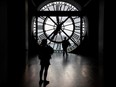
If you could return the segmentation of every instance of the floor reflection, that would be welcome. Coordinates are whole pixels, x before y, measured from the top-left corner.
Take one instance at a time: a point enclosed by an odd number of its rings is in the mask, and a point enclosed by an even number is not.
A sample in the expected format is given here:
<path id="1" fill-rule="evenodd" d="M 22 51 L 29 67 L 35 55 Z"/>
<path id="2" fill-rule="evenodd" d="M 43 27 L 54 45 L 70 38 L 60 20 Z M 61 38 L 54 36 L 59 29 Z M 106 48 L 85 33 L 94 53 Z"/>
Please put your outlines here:
<path id="1" fill-rule="evenodd" d="M 99 77 L 94 75 L 99 75 L 94 73 L 99 73 L 94 71 L 93 67 L 96 68 L 98 67 L 93 65 L 95 64 L 92 64 L 92 62 L 88 60 L 88 58 L 82 56 L 69 53 L 68 56 L 69 57 L 63 57 L 63 54 L 61 53 L 54 53 L 52 56 L 51 63 L 50 68 L 49 66 L 47 80 L 51 82 L 50 83 L 45 85 L 46 84 L 41 84 L 41 86 L 39 84 L 39 74 L 40 66 L 39 64 L 40 62 L 37 56 L 34 56 L 36 57 L 30 59 L 29 62 L 29 67 L 28 65 L 25 73 L 24 83 L 24 87 L 98 87 L 96 84 L 98 84 L 98 80 L 96 79 Z"/>

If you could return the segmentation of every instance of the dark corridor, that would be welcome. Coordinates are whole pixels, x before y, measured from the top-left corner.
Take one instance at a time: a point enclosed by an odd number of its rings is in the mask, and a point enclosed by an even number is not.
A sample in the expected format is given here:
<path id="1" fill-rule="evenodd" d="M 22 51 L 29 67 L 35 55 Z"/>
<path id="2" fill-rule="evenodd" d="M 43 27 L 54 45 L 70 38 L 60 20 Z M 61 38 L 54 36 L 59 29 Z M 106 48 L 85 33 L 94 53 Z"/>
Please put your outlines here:
<path id="1" fill-rule="evenodd" d="M 36 43 L 32 36 L 31 26 L 31 22 L 33 14 L 35 11 L 36 6 L 34 6 L 33 1 L 38 5 L 43 4 L 41 3 L 45 0 L 13 0 L 12 2 L 7 0 L 1 0 L 0 3 L 0 56 L 0 87 L 6 87 L 10 86 L 15 87 L 39 87 L 39 72 L 40 68 L 39 63 L 40 62 L 36 54 Z M 48 76 L 47 79 L 51 82 L 45 87 L 103 87 L 104 83 L 103 82 L 103 52 L 104 46 L 103 48 L 104 34 L 104 0 L 73 0 L 86 8 L 82 9 L 84 13 L 88 19 L 88 34 L 85 38 L 80 46 L 76 49 L 69 53 L 68 52 L 69 55 L 67 59 L 63 59 L 62 53 L 54 53 L 52 56 L 51 64 L 48 72 Z M 63 1 L 71 1 L 69 0 L 60 0 Z"/>

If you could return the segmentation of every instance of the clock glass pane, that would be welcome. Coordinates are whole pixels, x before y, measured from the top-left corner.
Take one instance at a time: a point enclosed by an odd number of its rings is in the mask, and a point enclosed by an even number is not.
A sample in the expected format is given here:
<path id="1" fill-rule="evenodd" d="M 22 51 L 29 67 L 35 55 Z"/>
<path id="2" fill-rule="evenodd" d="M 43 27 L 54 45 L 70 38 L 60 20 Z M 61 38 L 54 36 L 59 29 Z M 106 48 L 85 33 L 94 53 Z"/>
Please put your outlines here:
<path id="1" fill-rule="evenodd" d="M 67 49 L 68 52 L 70 52 L 77 48 L 80 44 L 80 38 L 82 38 L 82 40 L 83 40 L 86 33 L 87 23 L 86 18 L 83 17 L 82 20 L 82 29 L 79 29 L 81 28 L 81 23 L 80 25 L 81 21 L 80 23 L 81 20 L 79 16 L 69 16 L 71 17 L 67 16 L 47 16 L 47 13 L 46 16 L 41 16 L 35 17 L 35 15 L 32 19 L 32 28 L 33 34 L 35 37 L 36 40 L 37 38 L 37 43 L 40 44 L 42 40 L 42 39 L 46 39 L 48 40 L 48 44 L 56 51 L 60 51 L 64 50 L 62 48 L 62 42 L 65 36 L 70 43 L 71 44 Z M 64 1 L 53 1 L 51 2 L 47 2 L 38 7 L 37 11 L 67 11 L 69 12 L 74 11 L 79 11 L 80 9 L 77 3 L 77 5 L 72 5 L 74 4 Z M 81 35 L 81 31 L 82 30 L 82 37 L 81 37 L 80 33 Z"/>

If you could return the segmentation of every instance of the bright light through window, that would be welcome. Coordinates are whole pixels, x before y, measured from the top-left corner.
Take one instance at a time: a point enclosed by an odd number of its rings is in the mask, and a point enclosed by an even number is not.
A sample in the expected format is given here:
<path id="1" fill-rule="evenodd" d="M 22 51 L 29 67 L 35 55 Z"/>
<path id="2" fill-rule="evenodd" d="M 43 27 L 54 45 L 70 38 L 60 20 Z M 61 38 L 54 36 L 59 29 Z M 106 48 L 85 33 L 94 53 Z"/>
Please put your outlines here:
<path id="1" fill-rule="evenodd" d="M 32 20 L 33 21 L 32 24 L 33 34 L 38 37 L 35 38 L 38 40 L 38 44 L 40 44 L 42 40 L 42 39 L 46 39 L 48 40 L 48 44 L 52 47 L 53 47 L 54 50 L 58 51 L 62 51 L 62 42 L 65 36 L 67 39 L 72 44 L 68 47 L 67 51 L 70 52 L 75 49 L 80 45 L 80 41 L 81 35 L 80 36 L 81 30 L 80 17 L 78 16 L 70 16 L 72 17 L 64 16 L 47 16 L 47 13 L 46 16 L 38 16 L 37 19 L 37 26 L 36 23 L 36 17 L 34 16 Z M 78 5 L 79 4 L 75 5 L 74 5 L 71 3 L 63 1 L 54 1 L 50 2 L 47 2 L 38 7 L 37 11 L 59 11 L 57 12 L 61 11 L 65 11 L 69 12 L 74 11 L 79 11 L 80 9 Z M 82 21 L 82 34 L 83 40 L 85 33 L 86 35 L 86 29 L 87 25 L 86 18 L 83 18 Z"/>

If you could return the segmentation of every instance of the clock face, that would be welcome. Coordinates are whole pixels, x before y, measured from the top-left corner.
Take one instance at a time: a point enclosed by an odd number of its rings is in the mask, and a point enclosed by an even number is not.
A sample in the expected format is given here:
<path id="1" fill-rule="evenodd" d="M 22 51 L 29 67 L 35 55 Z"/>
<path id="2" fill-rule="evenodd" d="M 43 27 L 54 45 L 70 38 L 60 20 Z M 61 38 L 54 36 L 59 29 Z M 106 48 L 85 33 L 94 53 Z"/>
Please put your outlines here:
<path id="1" fill-rule="evenodd" d="M 79 16 L 49 16 L 45 15 L 47 16 L 41 16 L 35 17 L 35 15 L 32 19 L 32 30 L 33 34 L 35 37 L 36 40 L 37 38 L 37 43 L 40 44 L 42 40 L 42 39 L 46 39 L 48 40 L 48 44 L 56 51 L 60 51 L 64 50 L 62 48 L 62 42 L 64 38 L 65 37 L 66 37 L 68 41 L 69 41 L 71 45 L 67 48 L 67 51 L 70 52 L 77 48 L 80 44 L 80 40 L 81 36 L 80 38 L 81 28 L 80 30 L 81 26 L 80 21 L 81 20 Z M 74 11 L 78 11 L 81 9 L 77 7 L 72 4 L 68 3 L 69 2 L 59 1 L 53 1 L 51 2 L 47 2 L 44 4 L 42 4 L 39 8 L 38 6 L 38 11 L 71 11 L 69 12 Z M 86 33 L 86 28 L 87 24 L 86 22 L 86 18 L 83 18 L 82 21 L 82 40 L 84 40 L 84 37 Z"/>

